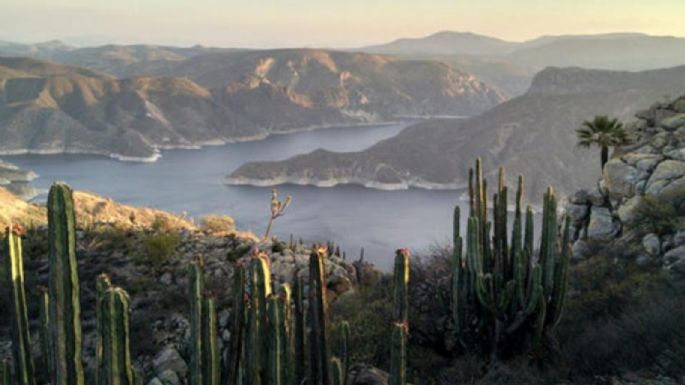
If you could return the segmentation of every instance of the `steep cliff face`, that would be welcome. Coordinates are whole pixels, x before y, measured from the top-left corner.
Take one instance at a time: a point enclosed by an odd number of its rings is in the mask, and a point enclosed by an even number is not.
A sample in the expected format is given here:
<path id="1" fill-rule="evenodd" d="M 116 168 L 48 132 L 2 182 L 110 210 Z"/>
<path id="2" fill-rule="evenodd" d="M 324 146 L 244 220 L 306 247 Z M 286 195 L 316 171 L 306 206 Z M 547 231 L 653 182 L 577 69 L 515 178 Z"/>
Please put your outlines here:
<path id="1" fill-rule="evenodd" d="M 568 211 L 574 223 L 575 229 L 574 254 L 578 259 L 593 254 L 593 249 L 601 245 L 619 248 L 627 258 L 636 258 L 639 263 L 660 263 L 675 273 L 685 277 L 685 95 L 672 102 L 657 103 L 650 108 L 637 114 L 638 121 L 632 125 L 635 137 L 635 144 L 618 150 L 612 159 L 605 165 L 602 176 L 595 188 L 576 192 L 569 200 Z"/>

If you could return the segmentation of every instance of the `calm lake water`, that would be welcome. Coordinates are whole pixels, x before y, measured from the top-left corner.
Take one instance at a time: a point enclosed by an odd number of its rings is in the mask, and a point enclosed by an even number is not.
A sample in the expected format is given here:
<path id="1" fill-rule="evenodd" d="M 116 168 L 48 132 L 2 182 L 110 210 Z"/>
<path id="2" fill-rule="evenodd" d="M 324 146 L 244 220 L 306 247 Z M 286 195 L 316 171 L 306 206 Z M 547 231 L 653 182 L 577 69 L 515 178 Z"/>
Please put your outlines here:
<path id="1" fill-rule="evenodd" d="M 320 148 L 336 151 L 359 151 L 396 134 L 409 124 L 369 127 L 341 127 L 284 135 L 275 135 L 261 141 L 231 144 L 194 150 L 165 150 L 161 159 L 154 163 L 127 163 L 96 156 L 72 155 L 27 155 L 2 157 L 21 167 L 35 171 L 41 176 L 33 182 L 36 187 L 46 189 L 55 180 L 65 181 L 76 189 L 95 192 L 126 204 L 153 207 L 199 219 L 205 214 L 227 214 L 234 218 L 239 228 L 263 234 L 269 214 L 270 188 L 223 185 L 223 177 L 246 162 L 256 160 L 279 160 Z M 448 242 L 450 235 L 452 210 L 461 192 L 412 189 L 401 191 L 379 191 L 356 186 L 342 186 L 331 188 L 286 185 L 279 187 L 279 196 L 293 195 L 293 202 L 285 214 L 275 222 L 274 232 L 279 238 L 287 240 L 291 234 L 308 242 L 335 241 L 351 257 L 356 258 L 364 246 L 366 258 L 387 269 L 391 266 L 394 250 L 405 246 L 415 251 L 424 251 L 434 244 Z"/>

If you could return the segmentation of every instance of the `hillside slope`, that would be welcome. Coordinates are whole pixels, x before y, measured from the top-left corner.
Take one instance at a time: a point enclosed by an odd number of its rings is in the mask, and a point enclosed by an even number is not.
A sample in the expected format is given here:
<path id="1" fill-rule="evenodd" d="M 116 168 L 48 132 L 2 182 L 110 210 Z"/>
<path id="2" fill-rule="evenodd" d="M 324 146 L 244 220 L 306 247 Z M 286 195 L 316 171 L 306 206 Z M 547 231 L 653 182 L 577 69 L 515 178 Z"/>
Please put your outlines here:
<path id="1" fill-rule="evenodd" d="M 383 141 L 368 149 L 357 153 L 332 153 L 320 150 L 281 162 L 259 162 L 246 164 L 233 172 L 227 179 L 227 183 L 266 185 L 284 183 L 310 184 L 328 186 L 340 183 L 355 183 L 372 187 L 393 189 L 413 187 L 436 188 L 453 188 L 466 187 L 465 168 L 476 157 L 482 157 L 486 168 L 491 171 L 505 165 L 512 174 L 527 174 L 526 187 L 531 196 L 538 197 L 547 185 L 552 185 L 564 193 L 569 193 L 580 184 L 589 184 L 599 176 L 599 153 L 576 147 L 575 129 L 585 120 L 600 114 L 613 115 L 627 122 L 636 111 L 669 94 L 674 95 L 685 87 L 685 66 L 671 69 L 635 73 L 552 68 L 539 73 L 527 94 L 504 103 L 481 115 L 464 121 L 448 120 L 434 120 L 408 127 L 396 137 Z"/>
<path id="2" fill-rule="evenodd" d="M 250 56 L 225 54 L 209 57 L 199 56 L 178 71 L 199 81 L 187 77 L 149 76 L 121 79 L 92 70 L 23 58 L 0 58 L 0 134 L 3 138 L 0 153 L 91 153 L 107 155 L 122 159 L 156 159 L 158 148 L 189 147 L 212 143 L 260 138 L 272 133 L 322 126 L 369 123 L 393 120 L 396 115 L 473 115 L 504 101 L 504 96 L 468 74 L 440 62 L 399 60 L 391 57 L 310 50 L 286 50 L 273 53 L 263 52 Z"/>

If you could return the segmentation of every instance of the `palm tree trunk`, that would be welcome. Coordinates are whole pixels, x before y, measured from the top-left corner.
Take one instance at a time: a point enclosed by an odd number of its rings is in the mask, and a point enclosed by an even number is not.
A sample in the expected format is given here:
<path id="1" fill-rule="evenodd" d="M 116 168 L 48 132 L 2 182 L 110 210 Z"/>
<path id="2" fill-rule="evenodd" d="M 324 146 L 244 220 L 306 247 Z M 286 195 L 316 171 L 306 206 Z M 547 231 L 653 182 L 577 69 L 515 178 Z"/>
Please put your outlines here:
<path id="1" fill-rule="evenodd" d="M 602 171 L 607 161 L 608 163 L 608 150 L 609 150 L 607 146 L 602 146 L 601 149 L 601 161 Z"/>

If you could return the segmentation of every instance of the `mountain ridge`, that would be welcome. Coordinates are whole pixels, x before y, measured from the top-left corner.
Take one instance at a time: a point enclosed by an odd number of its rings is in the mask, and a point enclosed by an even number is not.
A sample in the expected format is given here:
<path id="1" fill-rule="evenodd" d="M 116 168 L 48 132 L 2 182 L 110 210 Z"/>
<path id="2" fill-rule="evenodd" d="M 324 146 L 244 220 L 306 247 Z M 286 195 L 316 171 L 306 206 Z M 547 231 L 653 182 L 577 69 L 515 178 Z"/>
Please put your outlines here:
<path id="1" fill-rule="evenodd" d="M 575 129 L 585 120 L 601 114 L 609 114 L 626 121 L 641 109 L 669 93 L 675 94 L 685 86 L 685 66 L 657 71 L 633 72 L 619 72 L 600 70 L 550 69 L 539 76 L 536 89 L 522 96 L 509 100 L 480 115 L 464 120 L 433 120 L 408 127 L 395 137 L 382 141 L 368 149 L 357 153 L 328 153 L 316 152 L 279 162 L 256 162 L 245 164 L 227 176 L 226 182 L 230 184 L 253 184 L 266 185 L 286 183 L 311 184 L 322 186 L 349 183 L 363 184 L 369 187 L 396 189 L 414 187 L 454 189 L 466 187 L 464 164 L 470 164 L 474 158 L 481 157 L 487 169 L 494 170 L 506 164 L 510 172 L 532 176 L 526 181 L 526 189 L 532 192 L 527 196 L 541 196 L 541 192 L 549 185 L 557 186 L 561 193 L 570 193 L 579 182 L 589 184 L 599 176 L 599 160 L 595 152 L 576 147 Z M 598 83 L 611 85 L 607 91 L 577 88 L 577 84 L 593 84 Z M 545 79 L 553 83 L 544 92 L 539 92 Z M 565 89 L 552 82 L 563 79 L 566 84 Z"/>

